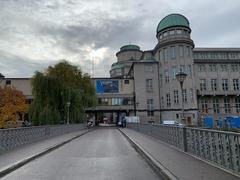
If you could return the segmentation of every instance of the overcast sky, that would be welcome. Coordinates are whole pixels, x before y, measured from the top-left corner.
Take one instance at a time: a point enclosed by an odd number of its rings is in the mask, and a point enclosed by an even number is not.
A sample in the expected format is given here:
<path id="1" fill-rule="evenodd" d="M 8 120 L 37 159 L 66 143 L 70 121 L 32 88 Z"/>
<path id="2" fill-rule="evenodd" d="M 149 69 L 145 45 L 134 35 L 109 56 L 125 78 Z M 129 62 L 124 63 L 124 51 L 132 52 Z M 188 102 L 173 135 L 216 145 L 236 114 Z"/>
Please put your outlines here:
<path id="1" fill-rule="evenodd" d="M 143 51 L 151 49 L 156 45 L 156 28 L 160 20 L 170 13 L 180 13 L 184 15 L 189 19 L 192 32 L 192 37 L 196 47 L 240 47 L 240 0 L 193 0 L 119 0 L 13 0 L 0 0 L 0 72 L 7 77 L 31 77 L 36 70 L 41 71 L 45 68 L 57 62 L 61 59 L 66 59 L 76 65 L 79 65 L 83 71 L 92 74 L 94 60 L 94 77 L 108 77 L 111 64 L 116 61 L 116 53 L 121 46 L 131 43 L 139 45 Z"/>

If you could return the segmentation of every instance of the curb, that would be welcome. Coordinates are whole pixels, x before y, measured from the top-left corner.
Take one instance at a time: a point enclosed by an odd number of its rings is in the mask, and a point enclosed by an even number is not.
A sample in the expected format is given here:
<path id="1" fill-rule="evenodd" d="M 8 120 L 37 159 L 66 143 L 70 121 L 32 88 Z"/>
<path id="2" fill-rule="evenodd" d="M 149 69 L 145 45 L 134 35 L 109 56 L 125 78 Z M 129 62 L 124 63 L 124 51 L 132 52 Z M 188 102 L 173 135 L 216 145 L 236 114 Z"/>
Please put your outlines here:
<path id="1" fill-rule="evenodd" d="M 34 160 L 41 157 L 42 156 L 64 145 L 81 136 L 86 134 L 87 133 L 91 131 L 92 130 L 88 130 L 84 132 L 71 138 L 60 143 L 54 145 L 48 148 L 47 148 L 41 152 L 38 153 L 27 158 L 14 163 L 6 168 L 0 169 L 0 178 L 1 178 L 12 172 L 17 169 Z"/>
<path id="2" fill-rule="evenodd" d="M 175 175 L 170 172 L 167 168 L 162 165 L 151 155 L 145 150 L 135 141 L 131 138 L 124 132 L 119 128 L 118 129 L 128 141 L 132 146 L 150 166 L 158 176 L 160 179 L 169 180 L 179 180 Z"/>

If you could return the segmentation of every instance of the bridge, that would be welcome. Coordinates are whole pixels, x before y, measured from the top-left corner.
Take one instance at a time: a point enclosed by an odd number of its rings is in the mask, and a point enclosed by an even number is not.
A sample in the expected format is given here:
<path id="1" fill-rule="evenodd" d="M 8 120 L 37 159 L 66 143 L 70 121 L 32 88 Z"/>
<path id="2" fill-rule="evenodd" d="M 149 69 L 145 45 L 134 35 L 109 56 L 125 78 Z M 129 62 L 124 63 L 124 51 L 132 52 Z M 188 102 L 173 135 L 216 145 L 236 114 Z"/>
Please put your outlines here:
<path id="1" fill-rule="evenodd" d="M 7 180 L 22 179 L 26 180 L 39 179 L 114 179 L 137 179 L 144 180 L 148 179 L 152 180 L 157 179 L 171 179 L 198 180 L 202 179 L 221 180 L 225 179 L 237 180 L 240 176 L 240 166 L 239 162 L 240 148 L 240 133 L 235 133 L 186 127 L 179 127 L 145 124 L 133 123 L 127 125 L 127 128 L 107 127 L 95 127 L 88 130 L 84 124 L 32 127 L 26 128 L 10 129 L 0 130 L 0 178 Z"/>

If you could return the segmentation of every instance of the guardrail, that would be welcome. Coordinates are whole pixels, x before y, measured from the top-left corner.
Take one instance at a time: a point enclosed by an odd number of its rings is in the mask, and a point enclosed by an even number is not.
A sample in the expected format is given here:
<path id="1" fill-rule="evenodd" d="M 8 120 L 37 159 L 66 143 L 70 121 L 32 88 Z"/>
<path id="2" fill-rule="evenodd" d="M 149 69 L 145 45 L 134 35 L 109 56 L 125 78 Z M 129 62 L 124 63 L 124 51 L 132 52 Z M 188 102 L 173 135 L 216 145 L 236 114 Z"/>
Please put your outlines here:
<path id="1" fill-rule="evenodd" d="M 240 133 L 227 132 L 223 131 L 212 130 L 196 128 L 184 127 L 173 126 L 159 125 L 141 124 L 137 123 L 128 123 L 127 127 L 148 135 L 155 137 L 184 151 L 216 165 L 220 167 L 230 171 L 233 173 L 240 175 Z"/>
<path id="2" fill-rule="evenodd" d="M 0 152 L 10 150 L 22 145 L 32 143 L 36 141 L 44 139 L 55 136 L 61 135 L 67 133 L 73 132 L 75 131 L 84 129 L 87 126 L 84 124 L 72 124 L 68 125 L 56 125 L 28 127 L 18 128 L 4 129 L 0 129 Z"/>

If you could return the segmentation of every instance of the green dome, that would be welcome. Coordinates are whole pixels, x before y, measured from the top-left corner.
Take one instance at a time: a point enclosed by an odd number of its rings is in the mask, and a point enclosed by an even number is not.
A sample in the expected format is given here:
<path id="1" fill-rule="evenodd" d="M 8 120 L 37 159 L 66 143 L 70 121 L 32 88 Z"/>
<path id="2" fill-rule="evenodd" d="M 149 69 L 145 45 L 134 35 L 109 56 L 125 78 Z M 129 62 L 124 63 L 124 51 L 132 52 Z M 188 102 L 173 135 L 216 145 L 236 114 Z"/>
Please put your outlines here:
<path id="1" fill-rule="evenodd" d="M 188 19 L 184 16 L 180 14 L 171 14 L 167 16 L 162 19 L 158 25 L 157 29 L 157 33 L 167 28 L 172 27 L 179 26 L 183 26 L 189 28 L 189 23 Z"/>
<path id="2" fill-rule="evenodd" d="M 113 63 L 111 67 L 113 67 L 110 69 L 119 69 L 124 67 L 124 65 L 117 62 L 118 63 Z"/>
<path id="3" fill-rule="evenodd" d="M 140 47 L 136 45 L 124 45 L 126 46 L 122 46 L 120 49 L 121 51 L 128 50 L 140 50 Z"/>

